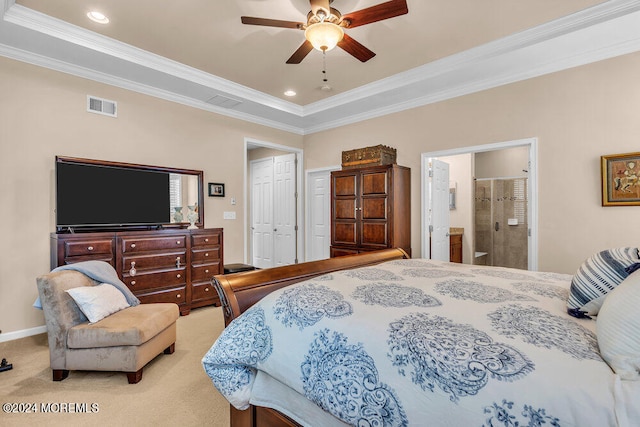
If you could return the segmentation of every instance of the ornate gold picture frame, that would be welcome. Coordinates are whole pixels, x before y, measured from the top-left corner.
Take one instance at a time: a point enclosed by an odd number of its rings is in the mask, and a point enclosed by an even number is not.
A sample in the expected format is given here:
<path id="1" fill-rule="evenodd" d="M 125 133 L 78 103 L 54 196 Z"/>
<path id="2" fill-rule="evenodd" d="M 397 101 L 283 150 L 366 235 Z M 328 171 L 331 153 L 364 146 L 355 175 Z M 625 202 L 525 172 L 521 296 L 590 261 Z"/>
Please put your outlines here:
<path id="1" fill-rule="evenodd" d="M 640 152 L 632 153 L 601 156 L 602 196 L 602 206 L 640 206 Z"/>

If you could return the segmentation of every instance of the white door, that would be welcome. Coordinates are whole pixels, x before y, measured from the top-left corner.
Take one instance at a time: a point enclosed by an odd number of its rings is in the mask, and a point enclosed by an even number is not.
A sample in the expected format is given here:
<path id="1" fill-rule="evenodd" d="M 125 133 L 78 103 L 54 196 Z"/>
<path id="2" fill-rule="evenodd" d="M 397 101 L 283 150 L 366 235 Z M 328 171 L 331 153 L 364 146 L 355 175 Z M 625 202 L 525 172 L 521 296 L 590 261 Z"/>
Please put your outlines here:
<path id="1" fill-rule="evenodd" d="M 429 199 L 431 226 L 431 259 L 446 261 L 450 261 L 450 252 L 449 229 L 450 225 L 449 216 L 449 164 L 435 159 L 430 159 L 431 166 L 429 175 L 430 177 L 430 199 Z"/>
<path id="2" fill-rule="evenodd" d="M 307 237 L 307 252 L 306 261 L 312 261 L 330 258 L 331 229 L 330 216 L 331 201 L 330 196 L 331 170 L 322 170 L 320 171 L 310 172 L 307 176 L 307 209 L 308 215 L 307 228 L 308 232 Z"/>
<path id="3" fill-rule="evenodd" d="M 251 162 L 251 216 L 252 248 L 252 265 L 258 268 L 267 268 L 273 266 L 273 249 L 274 245 L 273 238 L 274 234 L 273 211 L 273 185 L 274 177 L 273 158 Z"/>
<path id="4" fill-rule="evenodd" d="M 296 205 L 297 205 L 296 182 L 296 154 L 293 153 L 274 157 L 273 168 L 274 191 L 273 198 L 274 251 L 273 266 L 289 265 L 297 262 L 296 256 L 297 234 Z"/>

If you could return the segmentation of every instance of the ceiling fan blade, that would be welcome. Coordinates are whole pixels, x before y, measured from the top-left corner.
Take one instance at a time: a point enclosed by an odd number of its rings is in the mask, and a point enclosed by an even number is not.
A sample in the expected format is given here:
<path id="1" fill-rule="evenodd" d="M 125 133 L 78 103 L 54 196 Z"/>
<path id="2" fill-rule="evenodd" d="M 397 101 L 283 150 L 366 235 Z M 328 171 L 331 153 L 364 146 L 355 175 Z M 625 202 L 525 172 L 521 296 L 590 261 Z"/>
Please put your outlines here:
<path id="1" fill-rule="evenodd" d="M 310 53 L 313 48 L 312 44 L 307 40 L 305 41 L 294 53 L 286 62 L 288 64 L 298 64 Z"/>
<path id="2" fill-rule="evenodd" d="M 376 54 L 354 39 L 349 36 L 345 33 L 343 38 L 339 43 L 338 41 L 338 46 L 362 62 L 365 62 L 374 57 Z"/>
<path id="3" fill-rule="evenodd" d="M 319 9 L 324 9 L 325 12 L 330 13 L 330 1 L 328 0 L 310 0 L 310 2 L 311 8 L 313 13 L 316 14 Z"/>
<path id="4" fill-rule="evenodd" d="M 280 20 L 270 19 L 251 17 L 242 16 L 241 20 L 243 24 L 265 26 L 276 27 L 298 29 L 302 29 L 304 24 L 297 22 Z"/>
<path id="5" fill-rule="evenodd" d="M 347 28 L 352 28 L 387 19 L 402 15 L 408 13 L 408 9 L 406 0 L 391 0 L 381 4 L 343 15 L 342 21 L 349 21 Z"/>

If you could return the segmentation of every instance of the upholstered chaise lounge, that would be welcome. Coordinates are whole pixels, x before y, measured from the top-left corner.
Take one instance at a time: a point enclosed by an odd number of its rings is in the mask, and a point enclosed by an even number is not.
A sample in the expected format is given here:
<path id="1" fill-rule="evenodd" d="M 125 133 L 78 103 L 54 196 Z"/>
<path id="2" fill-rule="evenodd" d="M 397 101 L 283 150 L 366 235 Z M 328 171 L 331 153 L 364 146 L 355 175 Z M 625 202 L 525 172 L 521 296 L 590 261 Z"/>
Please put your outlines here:
<path id="1" fill-rule="evenodd" d="M 179 316 L 178 306 L 172 303 L 142 304 L 122 309 L 94 323 L 89 323 L 87 318 L 66 290 L 86 286 L 94 286 L 99 283 L 79 271 L 65 270 L 51 272 L 37 278 L 37 285 L 46 322 L 50 355 L 50 364 L 53 371 L 53 381 L 60 381 L 66 378 L 71 370 L 112 371 L 126 372 L 130 383 L 138 383 L 142 377 L 143 367 L 160 353 L 170 354 L 174 352 L 176 337 L 176 321 Z"/>

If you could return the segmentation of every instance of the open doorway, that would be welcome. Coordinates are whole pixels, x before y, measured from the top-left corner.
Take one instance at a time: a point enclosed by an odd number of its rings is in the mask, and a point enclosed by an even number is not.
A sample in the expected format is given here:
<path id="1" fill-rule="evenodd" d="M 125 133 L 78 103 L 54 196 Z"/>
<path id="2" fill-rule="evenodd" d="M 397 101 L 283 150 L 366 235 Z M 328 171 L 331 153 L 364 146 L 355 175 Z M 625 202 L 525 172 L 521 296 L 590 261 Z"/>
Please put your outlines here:
<path id="1" fill-rule="evenodd" d="M 438 206 L 429 193 L 429 170 L 430 158 L 464 164 L 462 176 L 458 175 L 450 181 L 450 187 L 456 208 L 451 211 L 451 227 L 464 229 L 464 244 L 463 262 L 469 264 L 490 264 L 497 260 L 497 265 L 508 266 L 510 262 L 521 262 L 515 267 L 537 270 L 537 205 L 537 138 L 525 139 L 422 154 L 422 257 L 431 258 L 430 228 L 434 229 L 432 214 Z M 482 243 L 502 245 L 498 251 L 491 251 L 492 257 L 491 263 L 487 261 L 489 250 L 476 250 L 478 241 L 476 219 L 476 185 L 479 181 L 484 188 L 494 188 L 494 199 L 499 201 L 493 208 L 486 202 L 489 214 L 497 214 L 508 205 L 508 209 L 499 217 L 488 216 L 483 219 L 488 238 Z M 500 168 L 496 166 L 499 159 L 509 152 L 524 152 L 524 163 L 517 161 Z M 512 239 L 511 244 L 524 244 L 524 257 L 513 255 L 518 253 L 505 247 L 509 244 L 507 238 Z M 488 253 L 479 262 L 475 256 L 484 252 Z M 510 167 L 518 167 L 517 172 L 504 172 Z M 482 181 L 475 180 L 478 173 L 483 177 Z M 479 159 L 477 172 L 475 158 Z M 498 231 L 494 231 L 497 222 Z M 461 212 L 464 219 L 459 219 Z M 451 198 L 445 202 L 451 203 Z"/>
<path id="2" fill-rule="evenodd" d="M 272 267 L 286 259 L 287 264 L 297 263 L 301 259 L 304 246 L 304 223 L 302 197 L 303 179 L 302 175 L 303 161 L 303 150 L 278 144 L 245 138 L 244 175 L 244 261 L 260 268 Z M 270 258 L 265 261 L 260 261 L 260 265 L 254 265 L 255 242 L 269 243 L 269 239 L 254 239 L 254 228 L 253 224 L 256 217 L 256 208 L 265 209 L 269 208 L 269 202 L 260 207 L 256 206 L 255 200 L 261 200 L 252 197 L 253 180 L 251 173 L 253 164 L 260 163 L 262 158 L 262 163 L 268 163 L 270 158 L 273 165 L 273 170 L 271 183 L 266 183 L 263 187 L 264 193 L 274 197 L 271 207 L 276 213 L 282 208 L 291 207 L 292 212 L 283 216 L 287 222 L 280 225 L 270 224 L 270 233 L 266 233 L 264 227 L 266 222 L 260 219 L 261 229 L 261 236 L 270 235 L 272 239 L 273 253 L 268 257 L 262 252 L 259 258 Z M 278 191 L 277 188 L 282 167 L 291 168 L 289 178 L 282 180 L 283 184 L 281 188 L 288 188 L 288 191 Z M 290 231 L 282 233 L 285 228 Z"/>

